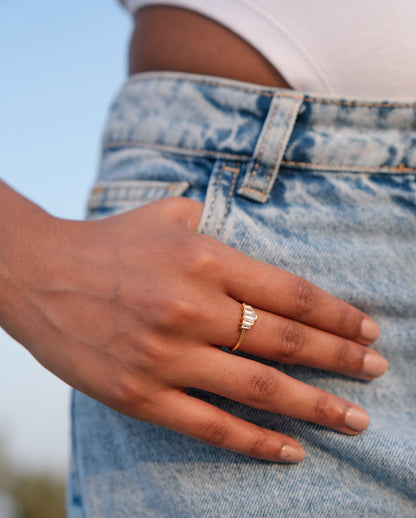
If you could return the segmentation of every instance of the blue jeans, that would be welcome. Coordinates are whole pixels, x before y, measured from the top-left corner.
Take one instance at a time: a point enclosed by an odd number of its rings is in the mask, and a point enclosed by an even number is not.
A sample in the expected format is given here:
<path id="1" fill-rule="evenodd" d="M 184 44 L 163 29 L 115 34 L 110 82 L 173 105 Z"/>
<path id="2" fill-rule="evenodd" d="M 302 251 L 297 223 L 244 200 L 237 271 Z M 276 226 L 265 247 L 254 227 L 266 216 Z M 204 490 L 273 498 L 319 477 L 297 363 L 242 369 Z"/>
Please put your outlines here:
<path id="1" fill-rule="evenodd" d="M 381 325 L 381 335 L 375 346 L 388 360 L 391 368 L 378 380 L 366 382 L 311 368 L 266 362 L 296 378 L 363 406 L 370 413 L 371 425 L 362 435 L 352 437 L 309 423 L 256 409 L 193 389 L 193 394 L 245 419 L 296 438 L 306 449 L 306 459 L 300 465 L 283 465 L 249 458 L 207 445 L 165 429 L 125 417 L 78 392 L 73 392 L 72 419 L 73 456 L 68 496 L 69 518 L 171 517 L 416 517 L 416 104 L 313 98 L 294 91 L 274 89 L 222 79 L 174 73 L 145 73 L 130 78 L 113 104 L 105 133 L 100 174 L 89 201 L 89 218 L 100 218 L 168 196 L 185 196 L 206 202 L 199 230 L 248 254 L 298 274 L 371 315 Z"/>

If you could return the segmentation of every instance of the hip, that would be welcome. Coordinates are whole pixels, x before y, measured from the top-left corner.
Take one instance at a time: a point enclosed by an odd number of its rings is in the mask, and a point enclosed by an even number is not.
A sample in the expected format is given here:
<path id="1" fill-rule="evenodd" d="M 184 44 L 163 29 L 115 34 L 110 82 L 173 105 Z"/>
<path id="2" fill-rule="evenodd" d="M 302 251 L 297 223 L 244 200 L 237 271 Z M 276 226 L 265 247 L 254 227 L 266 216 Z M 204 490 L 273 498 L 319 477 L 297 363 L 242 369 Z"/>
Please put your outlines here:
<path id="1" fill-rule="evenodd" d="M 210 77 L 168 73 L 152 73 L 133 76 L 123 88 L 111 110 L 105 134 L 99 178 L 92 191 L 89 204 L 89 218 L 103 217 L 168 196 L 187 196 L 205 203 L 198 230 L 257 258 L 296 273 L 365 311 L 380 323 L 382 332 L 375 347 L 389 360 L 390 368 L 384 377 L 369 383 L 294 365 L 270 364 L 294 377 L 355 402 L 367 409 L 372 419 L 369 429 L 359 437 L 347 437 L 314 425 L 248 407 L 190 388 L 193 395 L 207 400 L 243 418 L 294 437 L 304 445 L 308 456 L 300 466 L 278 466 L 219 450 L 149 424 L 139 422 L 120 415 L 79 393 L 74 394 L 73 444 L 77 484 L 89 516 L 125 516 L 134 507 L 140 516 L 338 516 L 411 516 L 415 513 L 416 419 L 413 411 L 416 389 L 413 375 L 416 362 L 416 267 L 415 258 L 416 208 L 416 157 L 414 137 L 416 104 L 314 98 L 289 90 L 276 89 Z"/>

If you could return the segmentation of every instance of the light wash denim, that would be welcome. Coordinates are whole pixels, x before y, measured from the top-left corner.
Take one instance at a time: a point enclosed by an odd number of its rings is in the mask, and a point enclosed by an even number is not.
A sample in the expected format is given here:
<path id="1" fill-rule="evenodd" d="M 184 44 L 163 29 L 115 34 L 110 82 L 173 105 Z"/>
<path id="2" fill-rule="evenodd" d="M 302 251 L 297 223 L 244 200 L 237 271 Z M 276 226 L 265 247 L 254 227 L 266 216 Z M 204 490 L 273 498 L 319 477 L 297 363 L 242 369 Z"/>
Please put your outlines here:
<path id="1" fill-rule="evenodd" d="M 257 258 L 301 275 L 329 292 L 361 308 L 381 324 L 381 335 L 374 347 L 389 359 L 390 370 L 378 380 L 365 382 L 311 368 L 266 362 L 294 377 L 363 406 L 371 416 L 370 426 L 362 435 L 351 437 L 316 425 L 246 406 L 193 389 L 194 395 L 253 422 L 296 438 L 306 449 L 306 459 L 300 465 L 285 465 L 257 460 L 203 444 L 182 435 L 120 415 L 81 393 L 73 393 L 73 463 L 68 495 L 69 518 L 174 517 L 340 517 L 415 518 L 416 509 L 416 103 L 366 102 L 305 96 L 295 91 L 268 88 L 224 79 L 176 73 L 146 73 L 129 78 L 114 103 L 105 133 L 100 173 L 89 202 L 89 218 L 99 218 L 168 196 L 185 196 L 206 202 L 199 230 Z"/>

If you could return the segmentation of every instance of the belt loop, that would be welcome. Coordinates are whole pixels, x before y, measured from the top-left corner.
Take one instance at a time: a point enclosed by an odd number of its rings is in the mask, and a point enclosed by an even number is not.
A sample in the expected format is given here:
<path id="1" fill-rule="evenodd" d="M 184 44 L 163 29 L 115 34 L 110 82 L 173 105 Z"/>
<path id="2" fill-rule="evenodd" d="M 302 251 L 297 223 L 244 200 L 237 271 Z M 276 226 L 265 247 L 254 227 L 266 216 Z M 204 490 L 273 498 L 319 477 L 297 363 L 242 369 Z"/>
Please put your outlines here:
<path id="1" fill-rule="evenodd" d="M 253 156 L 248 164 L 242 185 L 238 191 L 238 195 L 263 203 L 267 202 L 271 190 L 277 177 L 280 165 L 296 119 L 303 100 L 303 95 L 297 92 L 293 96 L 286 94 L 281 94 L 277 93 L 273 96 L 268 113 L 255 148 Z"/>

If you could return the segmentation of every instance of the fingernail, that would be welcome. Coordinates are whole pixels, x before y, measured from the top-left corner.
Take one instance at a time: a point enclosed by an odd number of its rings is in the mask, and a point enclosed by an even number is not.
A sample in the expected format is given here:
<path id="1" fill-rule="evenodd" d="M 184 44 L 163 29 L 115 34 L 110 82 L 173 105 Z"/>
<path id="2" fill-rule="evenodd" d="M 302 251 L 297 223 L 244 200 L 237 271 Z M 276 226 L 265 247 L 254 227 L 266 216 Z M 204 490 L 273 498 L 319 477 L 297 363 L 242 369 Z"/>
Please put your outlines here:
<path id="1" fill-rule="evenodd" d="M 373 353 L 367 353 L 364 358 L 363 365 L 363 374 L 370 376 L 374 376 L 375 377 L 380 376 L 386 372 L 388 367 L 388 363 L 386 359 L 381 356 L 381 355 Z"/>
<path id="2" fill-rule="evenodd" d="M 295 447 L 288 445 L 286 445 L 281 448 L 278 460 L 282 462 L 291 463 L 297 463 L 303 460 L 305 456 L 304 450 L 301 448 Z"/>
<path id="3" fill-rule="evenodd" d="M 369 423 L 369 415 L 364 409 L 352 407 L 346 412 L 345 419 L 345 425 L 351 429 L 357 432 L 361 432 L 365 430 Z"/>
<path id="4" fill-rule="evenodd" d="M 364 340 L 372 342 L 376 340 L 378 338 L 379 334 L 379 327 L 377 323 L 370 319 L 366 318 L 362 320 L 360 332 L 361 336 Z"/>

